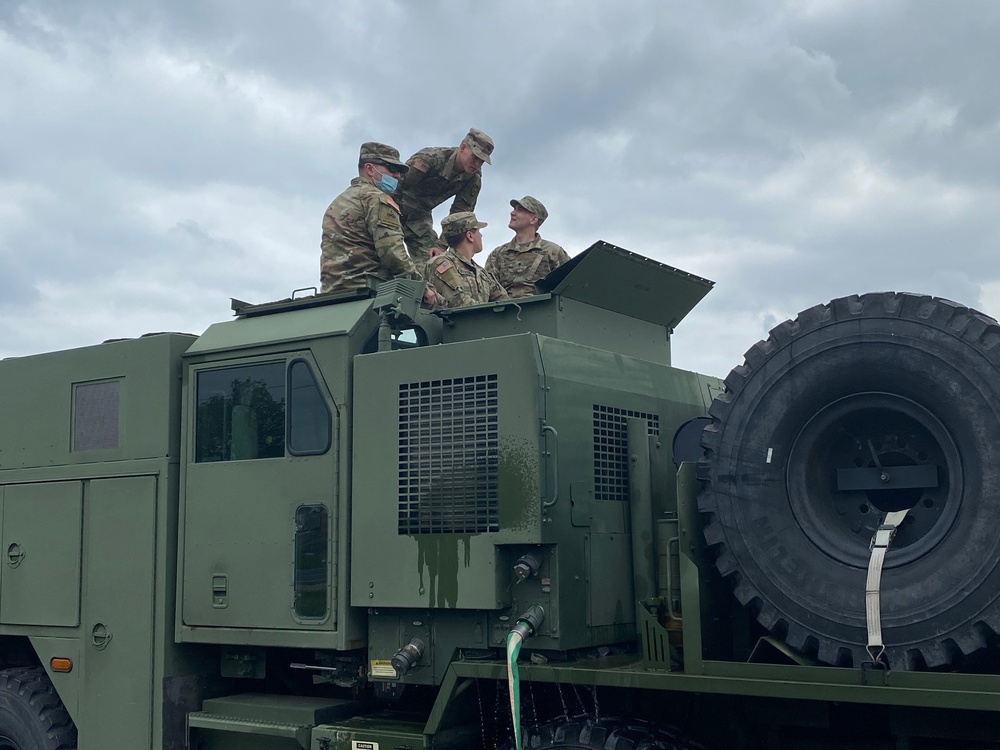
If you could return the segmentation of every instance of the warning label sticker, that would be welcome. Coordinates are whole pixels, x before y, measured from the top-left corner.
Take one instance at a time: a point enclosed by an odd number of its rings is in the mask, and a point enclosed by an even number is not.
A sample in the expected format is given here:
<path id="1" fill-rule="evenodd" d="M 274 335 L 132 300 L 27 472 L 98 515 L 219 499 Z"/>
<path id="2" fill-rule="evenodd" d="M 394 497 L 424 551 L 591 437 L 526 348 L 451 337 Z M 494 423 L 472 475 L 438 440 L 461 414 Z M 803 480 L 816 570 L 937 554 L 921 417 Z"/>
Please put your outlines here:
<path id="1" fill-rule="evenodd" d="M 389 660 L 370 660 L 370 675 L 374 677 L 391 678 L 395 679 L 397 676 L 394 668 Z"/>
<path id="2" fill-rule="evenodd" d="M 352 741 L 352 750 L 379 750 L 379 745 L 377 742 L 361 741 Z"/>

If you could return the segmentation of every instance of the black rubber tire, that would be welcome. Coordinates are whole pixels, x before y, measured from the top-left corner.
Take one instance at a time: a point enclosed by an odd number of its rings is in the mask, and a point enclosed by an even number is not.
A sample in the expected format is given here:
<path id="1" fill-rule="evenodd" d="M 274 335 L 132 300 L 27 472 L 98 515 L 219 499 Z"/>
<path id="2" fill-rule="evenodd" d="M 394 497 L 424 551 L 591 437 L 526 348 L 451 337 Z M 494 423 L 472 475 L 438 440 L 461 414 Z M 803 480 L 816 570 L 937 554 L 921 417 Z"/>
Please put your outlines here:
<path id="1" fill-rule="evenodd" d="M 886 557 L 881 587 L 881 620 L 888 664 L 895 669 L 935 668 L 960 662 L 989 643 L 1000 628 L 1000 328 L 994 319 L 946 300 L 921 295 L 887 292 L 842 298 L 810 309 L 774 328 L 726 378 L 726 392 L 711 405 L 712 424 L 703 432 L 705 485 L 698 502 L 706 517 L 705 538 L 717 551 L 717 566 L 762 625 L 794 648 L 829 665 L 857 666 L 870 659 L 866 651 L 865 584 L 871 537 L 887 509 L 912 508 Z M 836 469 L 921 465 L 937 465 L 937 484 L 897 490 L 838 490 Z"/>
<path id="2" fill-rule="evenodd" d="M 541 725 L 530 730 L 525 730 L 522 739 L 522 747 L 528 750 L 703 750 L 703 746 L 680 737 L 671 730 L 636 720 L 627 721 L 612 719 L 561 718 Z M 514 750 L 513 741 L 504 746 L 505 750 Z"/>
<path id="3" fill-rule="evenodd" d="M 40 667 L 20 667 L 0 671 L 0 750 L 74 750 L 77 745 L 77 730 L 44 670 Z"/>

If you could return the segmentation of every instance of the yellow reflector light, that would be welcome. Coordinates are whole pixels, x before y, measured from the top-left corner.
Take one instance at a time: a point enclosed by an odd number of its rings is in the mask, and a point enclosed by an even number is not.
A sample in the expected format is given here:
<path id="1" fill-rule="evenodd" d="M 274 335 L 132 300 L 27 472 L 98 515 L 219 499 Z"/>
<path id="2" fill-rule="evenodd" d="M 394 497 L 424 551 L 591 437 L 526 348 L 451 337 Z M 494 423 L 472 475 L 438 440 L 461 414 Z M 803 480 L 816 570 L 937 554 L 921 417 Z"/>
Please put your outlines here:
<path id="1" fill-rule="evenodd" d="M 67 673 L 71 671 L 73 666 L 71 659 L 59 657 L 53 657 L 50 661 L 50 669 L 55 672 L 65 672 Z"/>

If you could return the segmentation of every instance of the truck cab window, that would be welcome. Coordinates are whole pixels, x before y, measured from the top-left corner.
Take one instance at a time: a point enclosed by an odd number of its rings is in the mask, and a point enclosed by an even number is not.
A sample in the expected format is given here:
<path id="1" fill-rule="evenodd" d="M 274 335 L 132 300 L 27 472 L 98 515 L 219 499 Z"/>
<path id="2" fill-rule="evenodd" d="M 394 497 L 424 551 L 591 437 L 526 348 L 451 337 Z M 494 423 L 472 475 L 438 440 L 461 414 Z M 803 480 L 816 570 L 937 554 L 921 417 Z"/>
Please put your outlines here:
<path id="1" fill-rule="evenodd" d="M 288 441 L 289 452 L 295 455 L 304 455 L 325 453 L 329 449 L 331 442 L 331 414 L 323 398 L 311 369 L 305 360 L 296 360 L 291 363 L 288 376 L 289 386 L 289 418 Z"/>
<path id="2" fill-rule="evenodd" d="M 195 452 L 195 462 L 209 462 L 284 457 L 285 429 L 285 362 L 268 363 L 224 368 L 199 372 L 197 376 L 197 390 Z"/>

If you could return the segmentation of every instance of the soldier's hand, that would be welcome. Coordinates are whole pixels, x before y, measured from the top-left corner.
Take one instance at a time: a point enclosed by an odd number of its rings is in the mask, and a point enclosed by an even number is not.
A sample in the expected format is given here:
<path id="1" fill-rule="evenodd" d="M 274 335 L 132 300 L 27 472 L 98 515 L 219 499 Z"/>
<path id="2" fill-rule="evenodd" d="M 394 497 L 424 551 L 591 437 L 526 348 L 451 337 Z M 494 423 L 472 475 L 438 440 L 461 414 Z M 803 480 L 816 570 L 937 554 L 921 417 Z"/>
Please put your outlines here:
<path id="1" fill-rule="evenodd" d="M 428 259 L 433 258 L 443 254 L 445 250 L 437 246 L 434 246 L 429 249 L 428 254 Z"/>
<path id="2" fill-rule="evenodd" d="M 438 301 L 438 298 L 434 289 L 429 286 L 426 287 L 424 292 L 423 299 L 424 303 L 432 307 L 436 305 Z"/>

